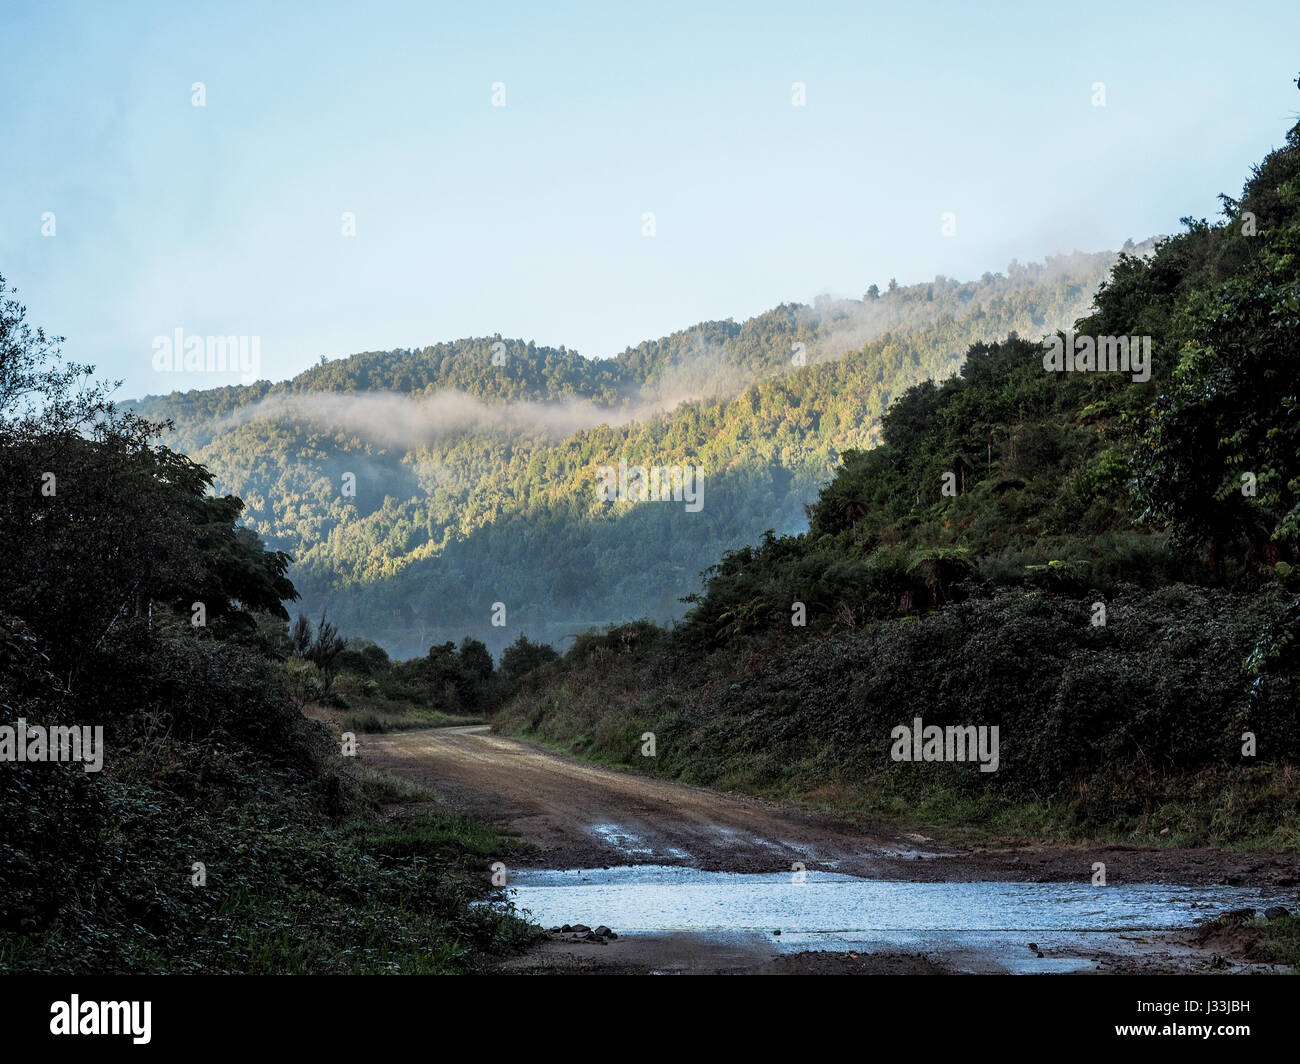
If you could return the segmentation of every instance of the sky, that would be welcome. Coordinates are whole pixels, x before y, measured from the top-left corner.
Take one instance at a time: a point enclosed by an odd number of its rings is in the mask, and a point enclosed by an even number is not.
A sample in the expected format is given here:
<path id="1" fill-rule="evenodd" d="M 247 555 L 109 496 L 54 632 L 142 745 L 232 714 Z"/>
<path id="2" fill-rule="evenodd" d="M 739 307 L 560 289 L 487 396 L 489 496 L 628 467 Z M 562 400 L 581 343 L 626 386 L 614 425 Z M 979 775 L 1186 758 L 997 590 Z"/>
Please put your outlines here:
<path id="1" fill-rule="evenodd" d="M 124 383 L 118 398 L 238 382 L 232 373 L 158 371 L 158 337 L 256 337 L 260 378 L 286 379 L 324 358 L 498 333 L 603 357 L 702 320 L 745 317 L 824 293 L 859 298 L 869 285 L 971 277 L 1069 250 L 1095 251 L 1178 230 L 1181 215 L 1216 216 L 1218 192 L 1238 195 L 1251 166 L 1281 142 L 1300 109 L 1300 4 L 1102 3 L 550 3 L 77 3 L 0 1 L 0 272 L 27 306 L 29 320 L 65 337 L 64 354 Z"/>

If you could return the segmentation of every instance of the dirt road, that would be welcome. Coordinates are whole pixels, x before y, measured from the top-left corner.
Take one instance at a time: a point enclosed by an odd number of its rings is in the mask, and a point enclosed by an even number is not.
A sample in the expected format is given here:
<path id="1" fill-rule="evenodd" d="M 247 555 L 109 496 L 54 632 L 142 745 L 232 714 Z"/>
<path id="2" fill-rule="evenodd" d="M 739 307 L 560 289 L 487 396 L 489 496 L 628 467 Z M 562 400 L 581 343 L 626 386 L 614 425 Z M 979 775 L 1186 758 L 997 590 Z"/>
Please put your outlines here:
<path id="1" fill-rule="evenodd" d="M 870 878 L 918 881 L 1088 882 L 1094 862 L 1105 862 L 1109 884 L 1153 882 L 1196 885 L 1290 886 L 1300 878 L 1300 856 L 1118 846 L 954 851 L 922 835 L 859 829 L 835 819 L 738 795 L 725 794 L 591 765 L 491 733 L 485 725 L 400 732 L 361 737 L 362 761 L 425 784 L 456 809 L 489 823 L 508 827 L 539 848 L 523 862 L 527 866 L 556 869 L 636 864 L 683 865 L 707 871 L 758 872 L 789 871 L 795 863 Z"/>
<path id="2" fill-rule="evenodd" d="M 473 726 L 366 735 L 359 744 L 362 762 L 424 784 L 438 801 L 391 807 L 393 817 L 449 808 L 513 831 L 537 849 L 510 858 L 515 893 L 538 919 L 550 904 L 550 922 L 624 923 L 651 906 L 651 923 L 595 945 L 560 933 L 524 955 L 495 963 L 496 969 L 551 973 L 748 973 L 1122 972 L 1183 973 L 1210 970 L 1261 971 L 1249 954 L 1254 931 L 1229 931 L 1207 942 L 1202 930 L 1185 925 L 1176 930 L 1130 933 L 1103 930 L 1060 933 L 1061 921 L 1033 922 L 1035 883 L 1060 885 L 1038 890 L 1036 904 L 1062 905 L 1086 892 L 1085 910 L 1099 909 L 1124 891 L 1096 895 L 1088 885 L 1095 861 L 1105 863 L 1108 884 L 1180 884 L 1201 892 L 1197 915 L 1233 907 L 1230 897 L 1242 887 L 1294 892 L 1300 861 L 1296 855 L 1236 854 L 1207 850 L 1067 846 L 956 850 L 923 835 L 853 826 L 826 816 L 737 795 L 720 793 L 587 764 Z M 838 872 L 903 900 L 902 929 L 878 932 L 881 900 L 844 908 L 845 878 L 831 875 L 805 894 L 780 894 L 798 863 L 813 873 Z M 767 873 L 723 884 L 722 910 L 694 924 L 668 912 L 685 898 L 704 899 L 717 887 L 698 878 L 719 872 Z M 683 885 L 618 889 L 579 901 L 592 886 L 602 892 L 636 865 L 682 868 Z M 973 914 L 988 894 L 1007 900 L 978 931 Z M 530 888 L 527 883 L 557 875 L 567 877 L 559 888 Z M 831 944 L 827 935 L 849 926 L 865 929 Z M 613 914 L 619 904 L 633 905 L 621 921 Z M 761 929 L 756 919 L 786 926 Z M 919 886 L 899 894 L 899 881 Z M 746 894 L 756 879 L 766 885 Z"/>

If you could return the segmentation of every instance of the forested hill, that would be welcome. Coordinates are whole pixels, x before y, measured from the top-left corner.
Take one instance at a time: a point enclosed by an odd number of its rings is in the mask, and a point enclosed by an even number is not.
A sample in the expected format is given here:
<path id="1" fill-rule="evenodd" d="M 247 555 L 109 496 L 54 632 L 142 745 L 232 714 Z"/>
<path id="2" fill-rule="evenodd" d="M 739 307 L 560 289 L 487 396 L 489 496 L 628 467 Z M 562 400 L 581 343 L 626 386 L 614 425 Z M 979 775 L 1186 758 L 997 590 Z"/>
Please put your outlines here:
<path id="1" fill-rule="evenodd" d="M 773 531 L 805 529 L 805 509 L 846 451 L 878 443 L 880 417 L 891 398 L 921 380 L 946 378 L 960 366 L 969 345 L 1019 333 L 1034 337 L 1068 326 L 1085 313 L 1116 255 L 1075 253 L 964 283 L 938 276 L 932 283 L 869 289 L 862 299 L 783 305 L 745 322 L 710 321 L 604 359 L 497 336 L 327 360 L 291 380 L 154 396 L 127 405 L 147 418 L 171 418 L 178 428 L 170 443 L 213 471 L 217 489 L 244 499 L 248 524 L 272 546 L 295 557 L 290 573 L 309 613 L 326 608 L 347 632 L 373 639 L 401 657 L 423 654 L 432 643 L 474 635 L 498 650 L 521 634 L 557 643 L 575 632 L 644 616 L 661 621 L 681 614 L 681 598 L 699 589 L 699 573 L 726 551 Z M 598 498 L 596 469 L 622 460 L 630 465 L 695 467 L 703 472 L 703 505 L 692 513 L 681 501 L 633 502 Z"/>

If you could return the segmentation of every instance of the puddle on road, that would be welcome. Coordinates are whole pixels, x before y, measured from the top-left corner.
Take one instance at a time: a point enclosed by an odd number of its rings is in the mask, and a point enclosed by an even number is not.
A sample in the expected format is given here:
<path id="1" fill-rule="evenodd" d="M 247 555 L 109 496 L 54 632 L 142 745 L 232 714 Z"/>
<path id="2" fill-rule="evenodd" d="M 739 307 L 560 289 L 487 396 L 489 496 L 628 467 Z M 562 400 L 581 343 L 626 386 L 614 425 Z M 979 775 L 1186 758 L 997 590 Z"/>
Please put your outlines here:
<path id="1" fill-rule="evenodd" d="M 1075 958 L 1039 959 L 1025 945 L 1031 939 L 1043 950 L 1087 949 L 1105 935 L 1107 948 L 1125 948 L 1120 935 L 1174 929 L 1229 909 L 1264 906 L 1280 894 L 1239 887 L 1199 887 L 1146 884 L 1094 887 L 1087 883 L 966 882 L 926 883 L 868 880 L 833 872 L 807 871 L 805 883 L 793 883 L 791 873 L 753 874 L 707 872 L 675 866 L 633 866 L 602 869 L 515 872 L 511 884 L 511 899 L 543 926 L 577 923 L 609 925 L 621 934 L 685 931 L 716 934 L 763 933 L 777 950 L 945 950 L 997 956 L 1002 967 L 1014 970 L 1063 970 L 1089 965 Z"/>

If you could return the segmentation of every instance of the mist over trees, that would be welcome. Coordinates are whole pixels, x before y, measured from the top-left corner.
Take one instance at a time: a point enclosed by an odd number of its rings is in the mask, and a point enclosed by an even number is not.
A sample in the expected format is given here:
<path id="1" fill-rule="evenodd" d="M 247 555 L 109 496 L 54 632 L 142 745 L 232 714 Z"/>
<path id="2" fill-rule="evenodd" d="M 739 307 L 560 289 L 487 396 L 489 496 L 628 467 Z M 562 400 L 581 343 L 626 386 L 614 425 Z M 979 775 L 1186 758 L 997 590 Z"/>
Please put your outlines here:
<path id="1" fill-rule="evenodd" d="M 600 361 L 521 341 L 486 338 L 332 360 L 287 381 L 156 397 L 131 404 L 137 412 L 176 420 L 178 444 L 213 472 L 220 487 L 245 499 L 247 527 L 296 559 L 291 575 L 310 615 L 325 607 L 347 633 L 375 639 L 400 658 L 424 654 L 430 644 L 474 635 L 499 655 L 521 630 L 557 645 L 586 629 L 646 616 L 663 622 L 682 615 L 682 598 L 699 589 L 699 575 L 725 551 L 758 539 L 767 528 L 790 534 L 806 528 L 805 508 L 845 453 L 880 441 L 880 416 L 890 401 L 920 379 L 945 376 L 960 365 L 970 343 L 1064 327 L 1085 311 L 1114 255 L 1066 255 L 967 283 L 943 277 L 859 301 L 823 299 L 814 306 L 787 304 L 745 322 L 708 322 Z M 601 502 L 594 489 L 596 467 L 623 459 L 630 464 L 697 466 L 705 472 L 706 502 L 701 513 L 685 513 L 681 505 Z M 508 608 L 504 628 L 490 624 L 496 602 Z M 355 495 L 342 488 L 347 473 L 355 477 Z"/>

